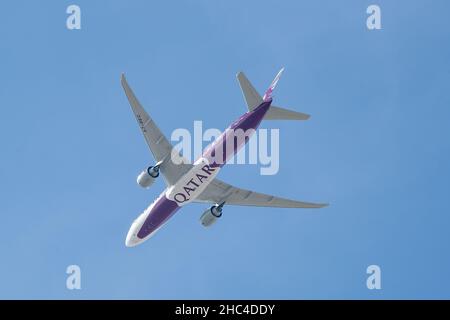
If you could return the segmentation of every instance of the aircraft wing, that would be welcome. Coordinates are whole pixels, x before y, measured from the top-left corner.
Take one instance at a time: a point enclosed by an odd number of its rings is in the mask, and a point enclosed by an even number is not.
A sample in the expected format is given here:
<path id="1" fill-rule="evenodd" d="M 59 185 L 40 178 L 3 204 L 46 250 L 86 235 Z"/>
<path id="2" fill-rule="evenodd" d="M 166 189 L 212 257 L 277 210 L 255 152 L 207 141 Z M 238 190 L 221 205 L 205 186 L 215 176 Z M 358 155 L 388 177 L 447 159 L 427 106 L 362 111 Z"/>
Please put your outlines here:
<path id="1" fill-rule="evenodd" d="M 229 205 L 251 206 L 268 207 L 293 208 L 321 208 L 326 206 L 329 204 L 320 204 L 297 201 L 282 198 L 238 188 L 228 184 L 216 178 L 208 186 L 193 202 L 203 202 L 217 204 L 224 202 Z"/>
<path id="2" fill-rule="evenodd" d="M 140 128 L 151 151 L 155 159 L 155 162 L 163 161 L 160 166 L 160 170 L 164 177 L 167 185 L 174 185 L 192 166 L 192 164 L 188 164 L 186 160 L 181 157 L 178 152 L 174 150 L 173 146 L 160 130 L 152 119 L 143 108 L 131 89 L 128 84 L 124 75 L 122 73 L 121 82 L 132 109 Z M 177 164 L 172 161 L 172 152 L 184 162 Z"/>

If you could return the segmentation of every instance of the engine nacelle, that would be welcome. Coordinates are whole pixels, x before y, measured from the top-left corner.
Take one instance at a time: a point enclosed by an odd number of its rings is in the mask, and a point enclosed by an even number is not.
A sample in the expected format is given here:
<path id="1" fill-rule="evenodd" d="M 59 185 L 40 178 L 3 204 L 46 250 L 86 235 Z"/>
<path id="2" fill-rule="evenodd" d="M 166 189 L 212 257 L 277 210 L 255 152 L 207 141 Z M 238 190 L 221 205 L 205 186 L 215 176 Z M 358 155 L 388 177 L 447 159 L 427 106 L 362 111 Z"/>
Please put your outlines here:
<path id="1" fill-rule="evenodd" d="M 137 178 L 137 182 L 141 187 L 145 188 L 149 188 L 154 182 L 159 175 L 159 165 L 155 165 L 157 166 L 151 166 L 149 167 L 145 170 L 140 173 Z"/>
<path id="2" fill-rule="evenodd" d="M 221 217 L 222 215 L 222 208 L 224 203 L 223 203 L 219 205 L 216 204 L 209 209 L 207 210 L 201 215 L 200 220 L 202 224 L 205 228 L 210 226 L 217 221 L 217 219 Z"/>

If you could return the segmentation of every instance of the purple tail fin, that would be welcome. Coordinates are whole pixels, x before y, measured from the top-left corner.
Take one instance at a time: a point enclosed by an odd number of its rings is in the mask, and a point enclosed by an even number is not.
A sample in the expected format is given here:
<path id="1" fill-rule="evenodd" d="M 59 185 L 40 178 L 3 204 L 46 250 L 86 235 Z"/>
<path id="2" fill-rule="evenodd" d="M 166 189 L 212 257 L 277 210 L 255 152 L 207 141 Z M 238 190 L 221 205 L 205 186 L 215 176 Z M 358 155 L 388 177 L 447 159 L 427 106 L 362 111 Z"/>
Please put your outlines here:
<path id="1" fill-rule="evenodd" d="M 268 101 L 272 99 L 272 94 L 280 78 L 282 73 L 284 70 L 284 68 L 282 68 L 278 73 L 265 93 L 263 99 L 263 101 L 267 102 Z"/>

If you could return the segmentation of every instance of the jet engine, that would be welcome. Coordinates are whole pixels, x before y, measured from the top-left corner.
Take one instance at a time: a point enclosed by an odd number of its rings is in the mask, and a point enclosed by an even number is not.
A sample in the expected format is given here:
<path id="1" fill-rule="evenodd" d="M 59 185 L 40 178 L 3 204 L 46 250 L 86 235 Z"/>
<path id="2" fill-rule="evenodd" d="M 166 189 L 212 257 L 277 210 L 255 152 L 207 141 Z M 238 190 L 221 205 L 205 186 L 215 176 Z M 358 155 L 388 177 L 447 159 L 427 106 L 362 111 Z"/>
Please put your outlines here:
<path id="1" fill-rule="evenodd" d="M 150 166 L 145 170 L 140 173 L 137 178 L 137 183 L 143 188 L 149 188 L 154 182 L 159 175 L 159 170 L 160 164 L 158 164 L 154 166 Z"/>
<path id="2" fill-rule="evenodd" d="M 223 203 L 214 205 L 203 213 L 200 218 L 201 223 L 204 227 L 208 227 L 212 225 L 212 224 L 216 222 L 216 220 L 222 216 L 222 208 L 224 204 L 224 201 Z"/>

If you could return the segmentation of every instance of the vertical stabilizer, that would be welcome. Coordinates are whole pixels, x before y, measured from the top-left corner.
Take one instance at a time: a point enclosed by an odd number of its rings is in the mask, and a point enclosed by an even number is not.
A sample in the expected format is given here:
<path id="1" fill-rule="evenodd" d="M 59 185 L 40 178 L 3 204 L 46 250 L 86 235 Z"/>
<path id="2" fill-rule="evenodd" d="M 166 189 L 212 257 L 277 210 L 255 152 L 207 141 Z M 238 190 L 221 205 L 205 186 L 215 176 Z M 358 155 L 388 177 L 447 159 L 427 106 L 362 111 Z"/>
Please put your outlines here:
<path id="1" fill-rule="evenodd" d="M 263 99 L 264 102 L 268 101 L 272 99 L 272 94 L 280 78 L 282 73 L 284 70 L 284 68 L 282 68 L 278 73 L 265 93 Z"/>

